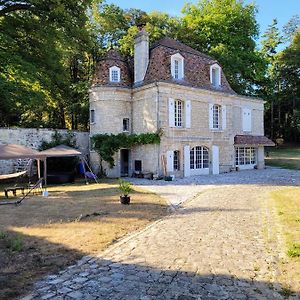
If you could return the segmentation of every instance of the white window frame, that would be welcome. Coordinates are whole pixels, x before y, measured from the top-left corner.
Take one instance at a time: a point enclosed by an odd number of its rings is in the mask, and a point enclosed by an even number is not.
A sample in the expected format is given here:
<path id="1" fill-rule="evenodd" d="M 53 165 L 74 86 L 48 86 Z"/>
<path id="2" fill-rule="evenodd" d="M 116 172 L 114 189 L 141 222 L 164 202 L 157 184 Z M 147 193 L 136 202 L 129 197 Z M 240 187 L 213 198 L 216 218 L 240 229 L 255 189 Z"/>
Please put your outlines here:
<path id="1" fill-rule="evenodd" d="M 120 68 L 116 66 L 114 66 L 109 68 L 109 78 L 110 82 L 115 83 L 119 83 L 120 81 Z M 117 76 L 118 77 L 113 76 L 116 74 L 115 72 L 117 72 Z"/>
<path id="2" fill-rule="evenodd" d="M 244 132 L 252 132 L 252 109 L 250 108 L 243 108 L 242 111 L 242 128 Z"/>
<path id="3" fill-rule="evenodd" d="M 90 124 L 95 124 L 95 109 L 90 109 Z"/>
<path id="4" fill-rule="evenodd" d="M 221 105 L 215 104 L 213 106 L 213 113 L 212 128 L 213 130 L 217 130 L 221 129 Z"/>
<path id="5" fill-rule="evenodd" d="M 184 102 L 182 100 L 176 99 L 174 101 L 174 127 L 181 128 L 183 127 L 184 120 L 183 119 Z"/>
<path id="6" fill-rule="evenodd" d="M 201 146 L 196 146 L 190 149 L 190 170 L 208 170 L 209 168 L 209 150 L 207 147 Z M 207 157 L 204 156 L 207 154 Z"/>
<path id="7" fill-rule="evenodd" d="M 123 118 L 123 124 L 122 122 L 123 132 L 129 132 L 130 130 L 130 119 L 128 118 Z M 124 124 L 124 120 L 127 124 L 127 129 L 123 128 L 125 127 Z"/>
<path id="8" fill-rule="evenodd" d="M 253 169 L 254 167 L 257 163 L 257 149 L 254 147 L 245 147 L 241 146 L 235 148 L 235 164 L 241 169 Z"/>
<path id="9" fill-rule="evenodd" d="M 180 171 L 180 152 L 179 150 L 175 150 L 173 154 L 173 167 L 174 171 Z"/>
<path id="10" fill-rule="evenodd" d="M 210 81 L 212 85 L 212 86 L 217 88 L 221 86 L 221 67 L 217 64 L 216 63 L 210 66 Z M 214 82 L 213 73 L 213 71 L 217 71 L 216 85 Z"/>
<path id="11" fill-rule="evenodd" d="M 177 53 L 171 56 L 171 72 L 173 79 L 178 80 L 180 80 L 184 78 L 184 57 L 179 53 Z M 176 66 L 176 61 L 179 64 L 177 65 Z"/>

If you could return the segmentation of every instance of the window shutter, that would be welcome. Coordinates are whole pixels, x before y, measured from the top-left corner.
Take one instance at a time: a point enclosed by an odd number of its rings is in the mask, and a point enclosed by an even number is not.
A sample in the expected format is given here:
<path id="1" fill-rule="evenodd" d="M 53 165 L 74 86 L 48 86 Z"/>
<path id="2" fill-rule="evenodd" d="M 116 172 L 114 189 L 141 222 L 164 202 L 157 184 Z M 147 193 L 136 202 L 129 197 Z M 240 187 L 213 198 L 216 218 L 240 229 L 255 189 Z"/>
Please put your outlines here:
<path id="1" fill-rule="evenodd" d="M 172 151 L 167 151 L 167 172 L 173 172 L 174 170 L 174 152 Z"/>
<path id="2" fill-rule="evenodd" d="M 226 106 L 224 105 L 222 105 L 222 129 L 225 130 L 227 125 L 226 123 L 227 123 L 226 108 Z"/>
<path id="3" fill-rule="evenodd" d="M 190 176 L 190 146 L 186 145 L 184 147 L 184 177 L 186 177 Z"/>
<path id="4" fill-rule="evenodd" d="M 252 128 L 252 114 L 251 109 L 244 108 L 242 111 L 242 123 L 243 131 L 247 132 L 251 132 Z"/>
<path id="5" fill-rule="evenodd" d="M 175 127 L 175 108 L 174 99 L 170 98 L 169 99 L 169 127 Z"/>
<path id="6" fill-rule="evenodd" d="M 210 103 L 209 106 L 209 128 L 212 129 L 213 129 L 213 104 Z"/>
<path id="7" fill-rule="evenodd" d="M 188 100 L 186 101 L 185 102 L 185 118 L 186 128 L 191 128 L 191 102 L 192 101 Z"/>

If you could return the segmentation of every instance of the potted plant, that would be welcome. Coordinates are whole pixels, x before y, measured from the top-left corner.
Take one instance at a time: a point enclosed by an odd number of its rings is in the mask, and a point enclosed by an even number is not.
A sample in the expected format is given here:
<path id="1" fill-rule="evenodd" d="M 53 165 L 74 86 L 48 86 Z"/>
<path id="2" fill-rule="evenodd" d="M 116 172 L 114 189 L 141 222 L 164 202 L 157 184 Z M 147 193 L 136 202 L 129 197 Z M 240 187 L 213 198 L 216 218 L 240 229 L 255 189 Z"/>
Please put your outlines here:
<path id="1" fill-rule="evenodd" d="M 120 198 L 120 202 L 123 204 L 130 204 L 130 198 L 129 194 L 131 193 L 133 189 L 132 188 L 131 183 L 128 182 L 124 180 L 120 179 L 119 182 L 119 189 L 121 192 Z"/>

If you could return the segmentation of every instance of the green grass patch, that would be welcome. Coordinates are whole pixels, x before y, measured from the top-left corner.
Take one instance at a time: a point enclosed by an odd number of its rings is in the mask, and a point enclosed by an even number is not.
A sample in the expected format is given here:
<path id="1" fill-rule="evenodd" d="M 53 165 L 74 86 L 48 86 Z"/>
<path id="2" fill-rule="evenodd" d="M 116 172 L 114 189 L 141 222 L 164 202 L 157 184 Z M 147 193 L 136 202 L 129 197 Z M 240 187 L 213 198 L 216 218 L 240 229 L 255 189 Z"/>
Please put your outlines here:
<path id="1" fill-rule="evenodd" d="M 292 148 L 270 148 L 266 149 L 266 164 L 270 166 L 280 167 L 289 169 L 293 169 L 300 170 L 300 147 L 296 147 Z"/>

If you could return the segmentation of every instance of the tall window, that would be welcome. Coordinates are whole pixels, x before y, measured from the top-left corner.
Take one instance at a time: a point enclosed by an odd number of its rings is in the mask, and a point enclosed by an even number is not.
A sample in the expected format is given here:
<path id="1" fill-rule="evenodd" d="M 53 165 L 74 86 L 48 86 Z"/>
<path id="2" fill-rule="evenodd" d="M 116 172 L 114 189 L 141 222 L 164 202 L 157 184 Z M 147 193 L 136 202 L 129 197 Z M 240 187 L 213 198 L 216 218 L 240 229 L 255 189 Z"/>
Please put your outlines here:
<path id="1" fill-rule="evenodd" d="M 179 79 L 179 62 L 176 58 L 176 60 L 174 60 L 174 77 L 175 79 Z"/>
<path id="2" fill-rule="evenodd" d="M 202 146 L 196 146 L 190 150 L 190 169 L 199 169 L 208 168 L 209 166 L 209 154 L 208 149 Z"/>
<path id="3" fill-rule="evenodd" d="M 220 127 L 220 112 L 221 108 L 220 105 L 213 105 L 213 129 L 219 129 Z"/>
<path id="4" fill-rule="evenodd" d="M 123 121 L 123 131 L 125 132 L 129 132 L 129 118 L 124 118 Z"/>
<path id="5" fill-rule="evenodd" d="M 179 171 L 180 169 L 180 157 L 179 159 L 180 155 L 179 157 L 180 152 L 176 150 L 175 152 L 174 150 L 173 161 L 173 165 L 174 171 Z"/>
<path id="6" fill-rule="evenodd" d="M 217 64 L 215 64 L 210 67 L 210 78 L 211 84 L 215 87 L 219 87 L 221 84 L 221 69 L 219 65 Z"/>
<path id="7" fill-rule="evenodd" d="M 256 164 L 256 151 L 254 147 L 237 147 L 236 150 L 236 165 L 252 165 Z"/>
<path id="8" fill-rule="evenodd" d="M 116 67 L 118 66 L 114 66 L 110 68 L 109 67 L 109 72 L 110 82 L 114 82 L 115 83 L 120 82 L 120 68 Z"/>
<path id="9" fill-rule="evenodd" d="M 183 56 L 178 53 L 171 56 L 171 73 L 173 78 L 177 80 L 179 80 L 183 78 L 184 76 L 184 60 Z"/>
<path id="10" fill-rule="evenodd" d="M 182 127 L 183 123 L 183 102 L 180 100 L 175 100 L 174 105 L 175 105 L 174 110 L 175 123 L 175 127 Z"/>
<path id="11" fill-rule="evenodd" d="M 96 110 L 92 109 L 90 111 L 90 123 L 95 123 L 95 111 Z"/>

